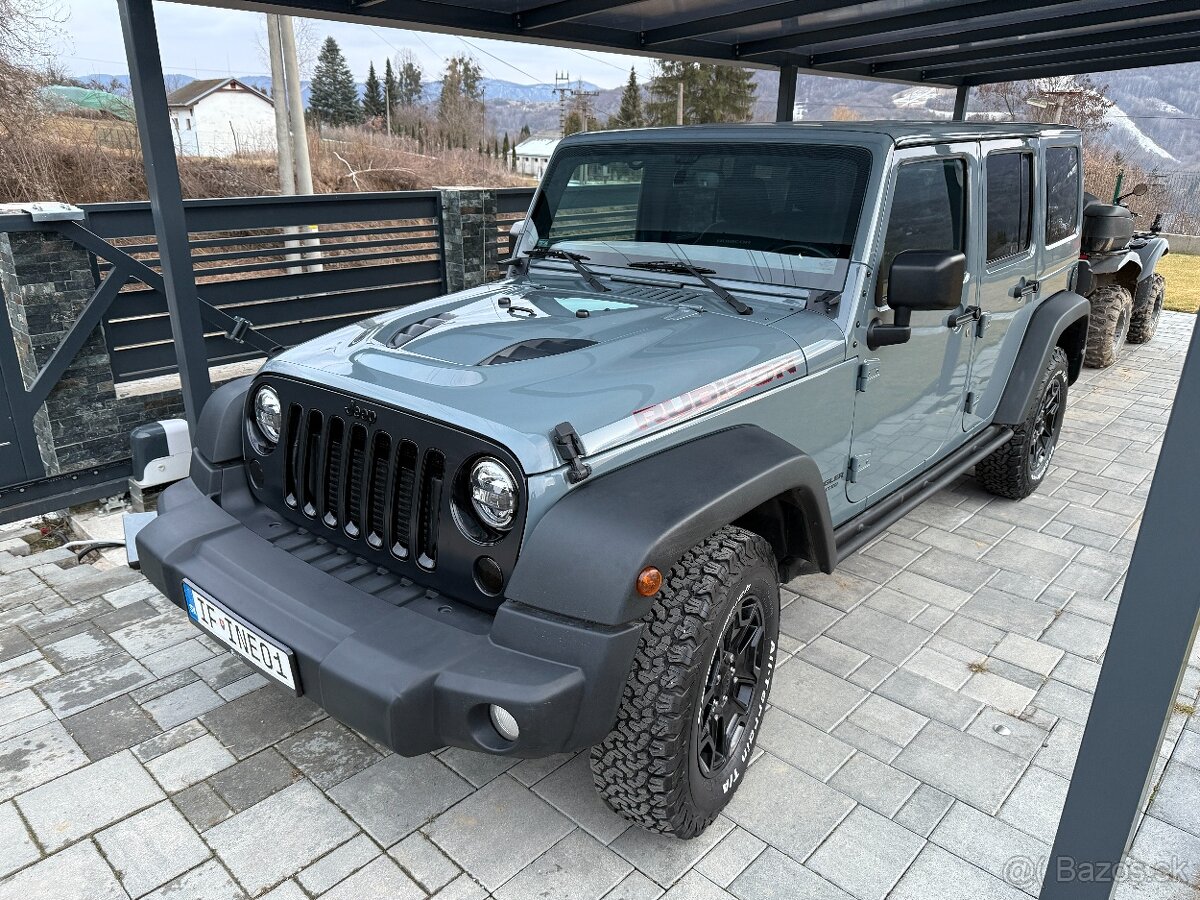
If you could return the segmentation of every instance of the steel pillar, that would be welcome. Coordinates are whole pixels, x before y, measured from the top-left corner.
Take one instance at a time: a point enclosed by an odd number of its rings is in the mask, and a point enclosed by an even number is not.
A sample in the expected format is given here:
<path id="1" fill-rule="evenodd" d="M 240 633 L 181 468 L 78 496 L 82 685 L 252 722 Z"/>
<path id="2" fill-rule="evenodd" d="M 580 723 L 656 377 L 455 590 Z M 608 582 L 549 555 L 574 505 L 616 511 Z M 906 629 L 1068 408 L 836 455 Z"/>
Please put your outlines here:
<path id="1" fill-rule="evenodd" d="M 1142 522 L 1040 895 L 1043 900 L 1108 900 L 1116 884 L 1113 878 L 1147 797 L 1165 731 L 1200 625 L 1200 554 L 1196 554 L 1196 536 L 1200 531 L 1200 479 L 1195 478 L 1195 448 L 1200 445 L 1200 330 L 1195 329 L 1164 439 Z"/>
<path id="2" fill-rule="evenodd" d="M 777 99 L 776 122 L 793 122 L 796 91 L 797 67 L 793 65 L 780 66 L 779 73 L 779 85 Z"/>
<path id="3" fill-rule="evenodd" d="M 118 0 L 120 17 L 135 105 L 138 130 L 164 282 L 164 291 L 169 312 L 186 416 L 193 435 L 200 411 L 211 390 L 204 333 L 188 239 L 173 134 L 171 126 L 152 0 Z"/>
<path id="4" fill-rule="evenodd" d="M 956 89 L 953 113 L 952 118 L 955 121 L 965 121 L 967 105 L 969 100 L 970 88 L 968 85 L 959 85 Z"/>

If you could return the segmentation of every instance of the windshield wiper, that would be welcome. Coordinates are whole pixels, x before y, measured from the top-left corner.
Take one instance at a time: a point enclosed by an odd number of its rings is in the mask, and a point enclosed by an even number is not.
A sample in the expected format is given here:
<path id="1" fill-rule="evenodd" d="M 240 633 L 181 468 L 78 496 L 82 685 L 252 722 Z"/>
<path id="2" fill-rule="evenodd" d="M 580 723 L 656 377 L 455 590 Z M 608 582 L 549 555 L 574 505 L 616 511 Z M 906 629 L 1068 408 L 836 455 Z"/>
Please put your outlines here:
<path id="1" fill-rule="evenodd" d="M 589 268 L 583 264 L 590 258 L 588 256 L 554 248 L 539 248 L 535 247 L 527 251 L 526 257 L 530 259 L 555 259 L 568 261 L 573 267 L 584 279 L 590 287 L 598 292 L 608 292 L 612 289 L 603 284 Z M 516 264 L 520 261 L 520 257 L 514 257 L 510 259 L 500 261 L 500 265 Z"/>
<path id="2" fill-rule="evenodd" d="M 715 270 L 698 267 L 682 260 L 655 260 L 653 261 L 636 261 L 628 264 L 629 268 L 666 273 L 691 275 L 700 281 L 710 290 L 727 303 L 740 315 L 748 315 L 754 312 L 752 308 L 707 276 L 716 274 Z"/>

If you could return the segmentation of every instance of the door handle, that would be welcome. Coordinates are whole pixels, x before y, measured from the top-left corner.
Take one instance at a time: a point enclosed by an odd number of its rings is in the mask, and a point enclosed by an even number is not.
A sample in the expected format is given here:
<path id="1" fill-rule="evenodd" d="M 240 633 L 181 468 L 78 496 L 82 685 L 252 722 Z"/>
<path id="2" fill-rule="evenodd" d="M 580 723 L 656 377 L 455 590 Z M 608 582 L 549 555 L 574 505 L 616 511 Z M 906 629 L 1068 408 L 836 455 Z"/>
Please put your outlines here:
<path id="1" fill-rule="evenodd" d="M 976 306 L 967 306 L 963 313 L 951 313 L 948 318 L 946 324 L 948 328 L 955 330 L 963 325 L 973 321 L 979 321 L 982 317 L 982 311 L 980 307 Z"/>
<path id="2" fill-rule="evenodd" d="M 1040 288 L 1040 283 L 1037 279 L 1027 280 L 1023 275 L 1016 285 L 1010 289 L 1010 296 L 1019 299 L 1026 299 L 1036 294 Z"/>

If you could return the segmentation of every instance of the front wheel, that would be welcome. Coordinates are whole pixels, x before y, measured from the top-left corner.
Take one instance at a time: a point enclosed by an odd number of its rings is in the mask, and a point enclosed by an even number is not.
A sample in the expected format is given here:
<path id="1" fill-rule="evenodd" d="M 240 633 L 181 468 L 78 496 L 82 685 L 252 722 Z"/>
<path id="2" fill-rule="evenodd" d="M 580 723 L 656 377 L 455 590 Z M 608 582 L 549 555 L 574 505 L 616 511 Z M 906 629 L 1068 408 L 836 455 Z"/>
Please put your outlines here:
<path id="1" fill-rule="evenodd" d="M 1161 274 L 1155 273 L 1139 284 L 1127 340 L 1134 345 L 1149 342 L 1154 336 L 1165 301 L 1165 279 Z"/>
<path id="2" fill-rule="evenodd" d="M 982 487 L 991 493 L 1012 499 L 1023 499 L 1035 491 L 1046 475 L 1060 434 L 1066 407 L 1068 384 L 1068 360 L 1062 348 L 1056 347 L 1040 378 L 1037 396 L 1024 421 L 1015 428 L 1011 439 L 976 465 L 975 474 Z"/>
<path id="3" fill-rule="evenodd" d="M 769 544 L 760 535 L 728 525 L 688 551 L 669 573 L 645 620 L 642 639 L 626 684 L 614 729 L 590 754 L 595 787 L 612 810 L 648 830 L 690 839 L 700 834 L 729 802 L 745 774 L 765 709 L 775 661 L 779 626 L 779 590 L 776 564 Z"/>

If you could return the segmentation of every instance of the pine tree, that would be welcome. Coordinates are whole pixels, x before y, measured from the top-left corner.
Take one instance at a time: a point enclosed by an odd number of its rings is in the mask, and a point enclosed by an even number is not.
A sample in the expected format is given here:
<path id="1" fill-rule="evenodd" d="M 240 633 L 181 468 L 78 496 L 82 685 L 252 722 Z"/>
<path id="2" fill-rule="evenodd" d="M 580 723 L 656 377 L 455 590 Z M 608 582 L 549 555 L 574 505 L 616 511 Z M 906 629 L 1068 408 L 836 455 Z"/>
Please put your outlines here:
<path id="1" fill-rule="evenodd" d="M 753 108 L 755 87 L 749 71 L 735 67 L 668 60 L 659 60 L 649 87 L 649 96 L 644 115 L 645 123 L 655 125 L 674 125 L 677 120 L 677 103 L 679 84 L 684 86 L 684 124 L 698 124 L 718 122 L 741 122 L 750 120 Z"/>
<path id="2" fill-rule="evenodd" d="M 529 125 L 526 123 L 522 125 L 519 136 L 518 143 L 523 141 L 527 139 L 531 136 L 531 131 Z"/>
<path id="3" fill-rule="evenodd" d="M 411 51 L 404 50 L 398 58 L 399 69 L 396 78 L 394 102 L 404 106 L 413 106 L 421 102 L 423 91 L 423 73 L 420 67 Z"/>
<path id="4" fill-rule="evenodd" d="M 337 126 L 357 124 L 362 121 L 363 111 L 359 102 L 357 84 L 336 41 L 331 36 L 326 38 L 319 54 L 310 87 L 309 111 L 316 122 L 324 125 Z"/>
<path id="5" fill-rule="evenodd" d="M 393 110 L 398 102 L 398 86 L 396 77 L 390 57 L 385 63 L 384 90 L 385 108 L 389 103 Z"/>
<path id="6" fill-rule="evenodd" d="M 637 128 L 645 125 L 642 104 L 641 90 L 638 82 L 635 68 L 631 67 L 629 77 L 621 97 L 619 109 L 609 120 L 608 127 L 613 128 Z"/>
<path id="7" fill-rule="evenodd" d="M 481 134 L 484 130 L 484 115 L 482 73 L 480 66 L 471 56 L 465 54 L 453 57 L 448 61 L 442 83 L 438 104 L 438 119 L 454 132 L 462 149 L 468 149 L 470 136 Z"/>
<path id="8" fill-rule="evenodd" d="M 373 61 L 369 65 L 368 74 L 364 86 L 364 93 L 362 102 L 364 114 L 367 119 L 383 118 L 386 111 L 383 88 L 376 74 Z"/>
<path id="9" fill-rule="evenodd" d="M 510 152 L 510 142 L 508 133 L 504 132 L 503 141 L 501 147 L 501 154 L 499 157 L 502 163 L 503 163 L 507 166 L 509 162 Z"/>

